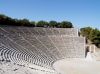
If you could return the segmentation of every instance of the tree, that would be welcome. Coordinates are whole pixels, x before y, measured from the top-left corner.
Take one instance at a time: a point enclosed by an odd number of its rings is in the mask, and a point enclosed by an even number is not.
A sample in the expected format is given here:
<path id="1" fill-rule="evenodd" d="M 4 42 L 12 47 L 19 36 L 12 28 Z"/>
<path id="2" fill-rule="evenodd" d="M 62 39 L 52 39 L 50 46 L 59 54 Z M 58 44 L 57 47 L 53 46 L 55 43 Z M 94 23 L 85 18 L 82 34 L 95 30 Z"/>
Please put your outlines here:
<path id="1" fill-rule="evenodd" d="M 90 31 L 89 38 L 91 41 L 95 38 L 99 37 L 100 35 L 100 31 L 97 29 L 93 29 Z"/>
<path id="2" fill-rule="evenodd" d="M 93 43 L 94 44 L 98 47 L 100 47 L 100 31 L 97 29 L 93 29 L 90 33 L 89 38 Z"/>
<path id="3" fill-rule="evenodd" d="M 63 28 L 72 28 L 73 26 L 71 22 L 65 21 L 59 22 L 53 21 L 53 20 L 48 23 L 47 21 L 42 21 L 44 20 L 38 21 L 36 24 L 35 21 L 31 21 L 31 22 L 27 19 L 26 18 L 22 19 L 14 19 L 3 14 L 0 14 L 0 25 L 5 25 L 18 26 L 26 26 L 30 27 L 28 26 L 32 27 L 36 27 L 34 26 L 39 27 L 50 27 Z"/>
<path id="4" fill-rule="evenodd" d="M 89 37 L 91 30 L 94 30 L 90 27 L 85 27 L 80 29 L 80 34 L 88 39 L 89 39 Z"/>
<path id="5" fill-rule="evenodd" d="M 30 26 L 35 27 L 36 23 L 35 25 L 35 21 L 31 21 L 30 24 Z"/>
<path id="6" fill-rule="evenodd" d="M 19 21 L 18 19 L 18 24 L 21 26 L 30 26 L 30 23 L 28 19 L 20 19 Z"/>
<path id="7" fill-rule="evenodd" d="M 4 14 L 0 14 L 0 24 L 1 24 L 5 25 L 3 24 L 7 25 L 8 23 L 9 17 L 5 16 Z"/>
<path id="8" fill-rule="evenodd" d="M 57 28 L 61 28 L 61 25 L 60 24 L 62 23 L 58 22 L 57 23 Z"/>
<path id="9" fill-rule="evenodd" d="M 93 45 L 94 44 L 98 47 L 100 48 L 100 37 L 97 37 L 92 40 L 93 41 Z"/>
<path id="10" fill-rule="evenodd" d="M 71 22 L 66 21 L 62 21 L 60 25 L 62 29 L 63 28 L 73 28 L 73 26 Z"/>
<path id="11" fill-rule="evenodd" d="M 36 24 L 37 27 L 47 27 L 49 25 L 48 22 L 41 20 L 42 21 L 38 21 Z"/>
<path id="12" fill-rule="evenodd" d="M 58 23 L 55 21 L 50 21 L 49 23 L 49 27 L 57 27 Z"/>
<path id="13" fill-rule="evenodd" d="M 81 31 L 81 35 L 85 37 L 98 47 L 100 47 L 100 31 L 97 29 L 96 28 L 94 29 L 90 27 L 84 27 L 86 28 L 81 28 L 80 31 Z"/>

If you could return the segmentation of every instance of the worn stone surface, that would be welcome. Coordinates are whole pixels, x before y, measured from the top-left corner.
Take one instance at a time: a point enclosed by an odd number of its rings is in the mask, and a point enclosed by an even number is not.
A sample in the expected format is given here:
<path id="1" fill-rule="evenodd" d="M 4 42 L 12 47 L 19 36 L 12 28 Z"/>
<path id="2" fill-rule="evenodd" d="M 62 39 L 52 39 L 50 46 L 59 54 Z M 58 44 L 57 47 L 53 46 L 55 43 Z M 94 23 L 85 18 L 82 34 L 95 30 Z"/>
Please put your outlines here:
<path id="1" fill-rule="evenodd" d="M 16 64 L 10 62 L 4 61 L 0 61 L 0 74 L 55 74 L 57 73 L 48 72 L 44 70 L 43 72 L 43 70 L 39 70 L 28 66 Z"/>

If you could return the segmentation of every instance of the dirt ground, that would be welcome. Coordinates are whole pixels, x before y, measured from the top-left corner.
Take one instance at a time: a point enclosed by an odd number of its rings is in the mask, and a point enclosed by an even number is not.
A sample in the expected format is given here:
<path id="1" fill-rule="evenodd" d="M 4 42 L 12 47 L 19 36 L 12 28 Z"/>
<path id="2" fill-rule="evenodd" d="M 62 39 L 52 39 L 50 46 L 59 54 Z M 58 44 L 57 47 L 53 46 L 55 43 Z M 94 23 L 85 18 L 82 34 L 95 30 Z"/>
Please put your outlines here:
<path id="1" fill-rule="evenodd" d="M 66 59 L 65 60 L 61 60 L 57 62 L 53 65 L 55 70 L 62 74 L 100 74 L 100 62 L 98 61 L 88 61 L 84 59 L 68 59 L 70 60 Z"/>

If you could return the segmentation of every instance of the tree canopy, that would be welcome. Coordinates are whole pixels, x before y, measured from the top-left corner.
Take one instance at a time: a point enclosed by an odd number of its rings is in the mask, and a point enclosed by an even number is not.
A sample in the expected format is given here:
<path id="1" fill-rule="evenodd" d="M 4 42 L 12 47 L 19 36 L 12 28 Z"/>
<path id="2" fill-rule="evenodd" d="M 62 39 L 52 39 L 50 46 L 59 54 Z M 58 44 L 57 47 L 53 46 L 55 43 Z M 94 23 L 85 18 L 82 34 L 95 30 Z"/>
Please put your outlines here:
<path id="1" fill-rule="evenodd" d="M 49 24 L 50 27 L 57 27 L 58 23 L 55 21 L 50 21 Z"/>
<path id="2" fill-rule="evenodd" d="M 91 27 L 85 27 L 80 29 L 81 35 L 86 37 L 88 39 L 94 44 L 98 47 L 100 47 L 100 29 L 99 31 L 96 27 L 95 29 Z"/>
<path id="3" fill-rule="evenodd" d="M 41 20 L 42 21 L 38 21 L 36 24 L 37 27 L 47 27 L 48 26 L 48 22 Z"/>
<path id="4" fill-rule="evenodd" d="M 72 28 L 73 26 L 71 22 L 66 21 L 62 21 L 60 25 L 62 29 L 63 28 Z"/>
<path id="5" fill-rule="evenodd" d="M 37 22 L 33 21 L 29 21 L 29 20 L 25 18 L 23 19 L 14 19 L 3 14 L 0 14 L 0 25 L 5 25 L 18 26 L 22 26 L 35 27 L 35 26 L 38 27 L 54 27 L 59 28 L 57 27 L 62 28 L 72 28 L 73 26 L 71 22 L 65 21 L 59 22 L 55 21 L 51 21 L 47 22 L 48 21 L 41 20 Z"/>

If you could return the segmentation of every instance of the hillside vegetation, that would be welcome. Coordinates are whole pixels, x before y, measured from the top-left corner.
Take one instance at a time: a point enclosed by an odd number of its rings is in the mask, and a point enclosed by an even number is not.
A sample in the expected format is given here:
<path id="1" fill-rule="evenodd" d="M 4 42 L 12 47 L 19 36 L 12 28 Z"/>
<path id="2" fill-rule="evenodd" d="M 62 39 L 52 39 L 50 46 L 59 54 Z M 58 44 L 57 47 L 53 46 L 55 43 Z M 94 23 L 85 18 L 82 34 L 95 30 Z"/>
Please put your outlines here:
<path id="1" fill-rule="evenodd" d="M 5 25 L 18 26 L 22 26 L 35 27 L 50 27 L 63 28 L 73 28 L 73 26 L 71 22 L 67 21 L 58 22 L 53 20 L 49 21 L 49 22 L 41 20 L 37 22 L 33 21 L 29 21 L 29 20 L 25 18 L 26 19 L 14 19 L 3 14 L 0 14 L 0 25 Z"/>
<path id="2" fill-rule="evenodd" d="M 100 48 L 100 30 L 96 28 L 88 27 L 83 27 L 85 28 L 81 28 L 80 31 L 81 35 L 85 37 L 86 37 L 87 40 L 89 40 L 98 47 Z"/>

